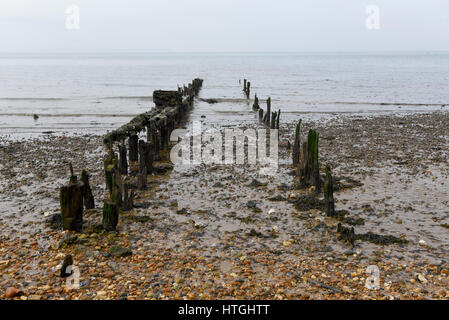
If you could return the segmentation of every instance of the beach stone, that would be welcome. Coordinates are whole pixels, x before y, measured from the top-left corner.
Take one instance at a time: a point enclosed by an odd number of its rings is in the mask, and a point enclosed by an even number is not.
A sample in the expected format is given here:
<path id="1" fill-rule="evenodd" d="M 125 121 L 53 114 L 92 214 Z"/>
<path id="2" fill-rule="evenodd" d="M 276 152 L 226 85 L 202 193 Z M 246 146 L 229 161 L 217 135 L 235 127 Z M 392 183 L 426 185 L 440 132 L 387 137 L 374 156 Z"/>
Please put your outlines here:
<path id="1" fill-rule="evenodd" d="M 50 228 L 55 229 L 62 229 L 62 218 L 60 214 L 52 214 L 48 216 L 46 216 L 46 223 Z"/>
<path id="2" fill-rule="evenodd" d="M 115 257 L 122 257 L 132 255 L 132 251 L 128 248 L 127 248 L 120 246 L 115 246 L 117 245 L 110 247 L 109 251 L 109 254 Z"/>
<path id="3" fill-rule="evenodd" d="M 21 290 L 14 287 L 10 287 L 6 289 L 5 294 L 6 298 L 10 299 L 20 295 L 22 292 Z"/>
<path id="4" fill-rule="evenodd" d="M 53 244 L 52 247 L 52 248 L 56 250 L 57 249 L 63 248 L 75 243 L 78 241 L 78 237 L 75 235 L 68 233 L 66 233 L 58 242 Z"/>
<path id="5" fill-rule="evenodd" d="M 67 254 L 64 259 L 61 268 L 60 273 L 60 277 L 64 278 L 69 276 L 71 275 L 71 271 L 70 273 L 65 272 L 67 271 L 67 267 L 73 265 L 73 259 L 72 255 L 68 254 Z"/>

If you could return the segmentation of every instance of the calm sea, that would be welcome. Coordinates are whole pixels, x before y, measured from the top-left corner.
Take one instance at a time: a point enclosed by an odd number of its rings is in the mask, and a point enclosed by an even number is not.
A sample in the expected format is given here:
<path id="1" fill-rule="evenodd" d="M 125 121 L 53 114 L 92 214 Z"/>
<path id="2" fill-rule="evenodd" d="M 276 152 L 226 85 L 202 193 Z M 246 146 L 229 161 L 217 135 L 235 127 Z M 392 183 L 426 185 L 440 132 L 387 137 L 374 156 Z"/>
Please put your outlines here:
<path id="1" fill-rule="evenodd" d="M 197 104 L 194 117 L 202 115 L 219 123 L 231 122 L 235 119 L 253 119 L 254 115 L 243 95 L 239 79 L 247 78 L 251 82 L 252 94 L 257 93 L 264 109 L 264 100 L 271 95 L 273 109 L 281 109 L 284 117 L 293 118 L 308 116 L 318 117 L 333 114 L 359 114 L 424 112 L 449 108 L 449 53 L 365 53 L 317 54 L 271 53 L 223 54 L 160 53 L 156 54 L 47 54 L 43 55 L 21 54 L 0 54 L 0 134 L 18 137 L 37 136 L 49 130 L 56 133 L 91 132 L 103 133 L 126 122 L 134 115 L 149 110 L 152 106 L 152 92 L 157 89 L 174 89 L 196 77 L 202 77 L 205 81 L 200 97 L 217 99 L 219 103 L 212 105 L 202 102 Z M 32 119 L 34 114 L 40 117 L 36 120 Z"/>

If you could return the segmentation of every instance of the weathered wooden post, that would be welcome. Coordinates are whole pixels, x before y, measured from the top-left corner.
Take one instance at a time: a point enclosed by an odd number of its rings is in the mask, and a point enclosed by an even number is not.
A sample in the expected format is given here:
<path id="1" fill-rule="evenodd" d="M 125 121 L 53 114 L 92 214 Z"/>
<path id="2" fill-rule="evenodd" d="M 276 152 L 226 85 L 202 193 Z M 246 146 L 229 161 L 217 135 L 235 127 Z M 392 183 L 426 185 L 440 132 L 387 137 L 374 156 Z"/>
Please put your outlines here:
<path id="1" fill-rule="evenodd" d="M 310 128 L 307 140 L 307 157 L 308 169 L 305 173 L 305 178 L 308 185 L 315 186 L 315 193 L 321 193 L 321 187 L 319 170 L 318 151 L 318 147 L 319 137 L 316 131 Z"/>
<path id="2" fill-rule="evenodd" d="M 142 140 L 140 140 L 138 145 L 139 153 L 139 167 L 138 180 L 137 185 L 139 190 L 144 190 L 146 189 L 147 179 L 147 174 L 146 161 L 145 157 L 146 155 L 146 151 L 145 142 Z"/>
<path id="3" fill-rule="evenodd" d="M 243 90 L 246 94 L 247 91 L 247 79 L 244 79 Z"/>
<path id="4" fill-rule="evenodd" d="M 301 122 L 302 120 L 300 119 L 297 124 L 296 126 L 295 135 L 295 139 L 293 147 L 292 154 L 293 165 L 296 166 L 299 164 L 300 158 L 300 134 Z"/>
<path id="5" fill-rule="evenodd" d="M 279 108 L 276 118 L 276 122 L 275 129 L 278 129 L 279 131 L 280 116 L 281 111 Z"/>
<path id="6" fill-rule="evenodd" d="M 129 146 L 129 161 L 132 162 L 137 162 L 138 160 L 138 137 L 136 134 L 129 136 L 129 142 L 128 140 Z"/>
<path id="7" fill-rule="evenodd" d="M 103 213 L 103 217 L 102 221 L 103 227 L 106 231 L 115 231 L 118 223 L 119 215 L 119 208 L 117 204 L 108 200 L 104 200 Z"/>
<path id="8" fill-rule="evenodd" d="M 271 97 L 268 97 L 267 102 L 267 107 L 265 123 L 268 126 L 270 126 L 271 107 Z"/>
<path id="9" fill-rule="evenodd" d="M 255 110 L 259 109 L 259 100 L 257 96 L 257 94 L 255 94 L 254 102 L 253 105 L 253 109 Z"/>
<path id="10" fill-rule="evenodd" d="M 153 173 L 154 170 L 153 165 L 153 147 L 151 143 L 145 143 L 145 165 L 147 170 L 147 174 L 149 174 Z"/>
<path id="11" fill-rule="evenodd" d="M 270 129 L 275 129 L 276 121 L 277 112 L 272 112 L 271 122 L 270 125 Z"/>
<path id="12" fill-rule="evenodd" d="M 119 144 L 119 158 L 120 156 L 119 166 L 120 174 L 125 175 L 129 174 L 128 173 L 128 168 L 127 153 L 127 149 L 125 144 L 123 142 L 120 146 Z"/>
<path id="13" fill-rule="evenodd" d="M 82 182 L 77 181 L 77 177 L 73 174 L 73 169 L 70 163 L 71 175 L 69 185 L 65 185 L 60 188 L 60 205 L 62 221 L 62 225 L 64 230 L 78 231 L 82 231 L 83 215 L 83 192 L 84 186 Z"/>
<path id="14" fill-rule="evenodd" d="M 123 199 L 122 210 L 124 211 L 128 211 L 132 209 L 133 207 L 133 200 L 135 195 L 134 190 L 131 190 L 130 192 L 129 184 L 128 182 L 124 182 L 123 187 Z"/>
<path id="15" fill-rule="evenodd" d="M 264 111 L 261 107 L 259 110 L 259 121 L 261 121 L 262 123 L 264 116 Z"/>
<path id="16" fill-rule="evenodd" d="M 86 209 L 91 209 L 95 208 L 95 203 L 91 188 L 89 182 L 89 176 L 86 170 L 82 170 L 81 177 L 81 181 L 83 184 L 83 193 L 84 205 Z"/>
<path id="17" fill-rule="evenodd" d="M 250 88 L 251 84 L 249 81 L 247 84 L 246 93 L 247 99 L 249 99 L 250 95 Z"/>
<path id="18" fill-rule="evenodd" d="M 333 178 L 331 172 L 331 171 L 328 165 L 326 165 L 325 170 L 324 196 L 326 207 L 326 215 L 330 217 L 334 217 L 336 213 L 335 212 L 335 203 L 333 193 Z"/>

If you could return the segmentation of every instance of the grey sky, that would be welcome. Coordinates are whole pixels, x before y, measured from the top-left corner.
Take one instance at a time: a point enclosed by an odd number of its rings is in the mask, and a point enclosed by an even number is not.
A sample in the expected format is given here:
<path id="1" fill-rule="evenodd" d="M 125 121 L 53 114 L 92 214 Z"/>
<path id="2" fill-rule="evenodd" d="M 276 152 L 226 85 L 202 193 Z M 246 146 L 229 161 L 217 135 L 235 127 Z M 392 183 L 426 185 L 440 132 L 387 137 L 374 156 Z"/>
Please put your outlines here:
<path id="1" fill-rule="evenodd" d="M 353 51 L 449 50 L 449 0 L 240 0 L 64 0 L 0 0 L 0 52 L 48 52 L 171 51 Z M 380 30 L 368 30 L 364 24 L 367 17 L 365 10 L 370 3 L 380 8 Z M 66 30 L 66 6 L 76 4 L 80 9 L 80 30 Z"/>

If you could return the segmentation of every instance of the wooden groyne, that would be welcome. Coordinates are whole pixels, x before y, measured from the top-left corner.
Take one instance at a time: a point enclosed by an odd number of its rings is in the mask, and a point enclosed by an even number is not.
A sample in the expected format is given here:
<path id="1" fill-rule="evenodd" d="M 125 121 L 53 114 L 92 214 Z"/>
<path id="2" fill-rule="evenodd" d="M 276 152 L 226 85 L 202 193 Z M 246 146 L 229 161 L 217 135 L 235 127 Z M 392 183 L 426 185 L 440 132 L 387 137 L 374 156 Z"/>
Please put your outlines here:
<path id="1" fill-rule="evenodd" d="M 104 137 L 103 142 L 106 152 L 104 159 L 104 167 L 106 190 L 103 201 L 103 227 L 109 231 L 115 230 L 118 223 L 120 209 L 124 212 L 133 208 L 133 200 L 136 190 L 145 190 L 147 186 L 147 176 L 155 171 L 153 163 L 163 158 L 170 146 L 170 133 L 184 121 L 189 110 L 193 107 L 194 99 L 202 88 L 203 79 L 196 78 L 188 85 L 173 91 L 156 90 L 153 94 L 154 109 L 139 115 L 126 124 L 108 133 Z M 81 230 L 82 221 L 83 201 L 86 209 L 93 209 L 93 200 L 88 182 L 88 172 L 83 172 L 81 181 L 77 181 L 72 169 L 70 183 L 66 186 L 61 187 L 61 210 L 64 229 L 77 231 Z M 142 132 L 146 132 L 145 137 L 139 136 Z"/>
<path id="2" fill-rule="evenodd" d="M 264 114 L 264 109 L 261 108 L 259 104 L 259 98 L 256 93 L 254 97 L 254 102 L 252 107 L 254 111 L 258 112 L 259 121 L 265 124 L 265 126 L 271 129 L 279 129 L 280 117 L 281 112 L 280 108 L 277 112 L 271 112 L 271 97 L 268 97 L 266 101 L 267 109 Z M 250 96 L 250 91 L 251 83 L 247 79 L 243 79 L 243 91 L 245 94 L 248 100 Z M 241 83 L 241 80 L 238 81 Z"/>

